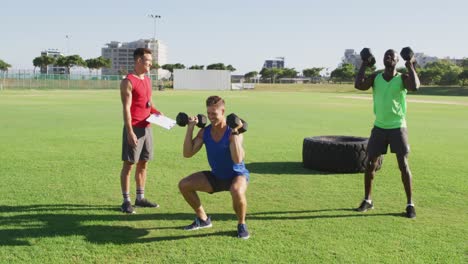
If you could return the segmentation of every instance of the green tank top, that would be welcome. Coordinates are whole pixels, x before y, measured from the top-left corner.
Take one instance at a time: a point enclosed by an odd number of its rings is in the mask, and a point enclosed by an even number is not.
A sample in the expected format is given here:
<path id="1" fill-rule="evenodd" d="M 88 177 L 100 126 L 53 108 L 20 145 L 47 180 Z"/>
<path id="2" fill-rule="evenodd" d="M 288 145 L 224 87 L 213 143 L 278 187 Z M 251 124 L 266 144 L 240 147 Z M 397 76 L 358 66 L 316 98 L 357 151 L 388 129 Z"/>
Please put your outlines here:
<path id="1" fill-rule="evenodd" d="M 374 80 L 373 89 L 373 98 L 374 106 L 373 104 L 374 113 L 376 117 L 374 125 L 380 128 L 387 129 L 406 127 L 406 97 L 407 91 L 404 87 L 402 78 L 400 72 L 388 82 L 383 78 L 383 73 L 379 73 Z"/>

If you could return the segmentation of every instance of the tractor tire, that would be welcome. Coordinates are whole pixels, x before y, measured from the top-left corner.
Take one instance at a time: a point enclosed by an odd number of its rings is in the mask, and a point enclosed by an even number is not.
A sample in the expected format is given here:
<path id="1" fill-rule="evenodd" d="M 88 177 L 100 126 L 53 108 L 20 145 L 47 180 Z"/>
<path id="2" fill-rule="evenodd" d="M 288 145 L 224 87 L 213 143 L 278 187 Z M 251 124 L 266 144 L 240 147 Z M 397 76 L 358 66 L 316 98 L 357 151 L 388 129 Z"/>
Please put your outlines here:
<path id="1" fill-rule="evenodd" d="M 302 155 L 303 159 L 303 166 L 306 168 L 321 171 L 341 173 L 353 173 L 364 172 L 365 170 L 367 158 L 367 148 L 368 138 L 349 136 L 316 136 L 312 137 L 304 138 Z M 383 156 L 380 157 L 377 164 L 377 171 L 382 167 L 383 160 Z"/>

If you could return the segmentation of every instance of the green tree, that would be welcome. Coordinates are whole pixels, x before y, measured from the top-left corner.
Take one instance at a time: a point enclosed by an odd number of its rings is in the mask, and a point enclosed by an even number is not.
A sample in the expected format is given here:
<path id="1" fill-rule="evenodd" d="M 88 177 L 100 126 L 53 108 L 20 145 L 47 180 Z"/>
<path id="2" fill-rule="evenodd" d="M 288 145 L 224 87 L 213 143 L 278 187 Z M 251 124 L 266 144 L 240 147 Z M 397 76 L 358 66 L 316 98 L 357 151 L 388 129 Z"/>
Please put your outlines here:
<path id="1" fill-rule="evenodd" d="M 313 78 L 317 78 L 321 77 L 320 72 L 325 68 L 323 67 L 314 67 L 312 68 L 308 68 L 303 70 L 302 72 L 304 77 Z"/>
<path id="2" fill-rule="evenodd" d="M 2 84 L 0 85 L 0 89 L 3 89 L 5 77 L 5 75 L 8 70 L 11 66 L 11 65 L 0 59 L 0 70 L 2 73 Z"/>
<path id="3" fill-rule="evenodd" d="M 338 82 L 352 82 L 356 73 L 354 65 L 347 63 L 343 63 L 342 65 L 331 72 L 330 76 L 333 81 Z"/>
<path id="4" fill-rule="evenodd" d="M 81 66 L 86 67 L 86 63 L 82 58 L 81 56 L 77 55 L 72 55 L 68 56 L 62 56 L 58 57 L 56 61 L 56 65 L 62 67 L 66 67 L 68 75 L 70 75 L 70 72 L 71 68 L 78 66 Z"/>
<path id="5" fill-rule="evenodd" d="M 244 73 L 244 78 L 248 80 L 250 82 L 253 80 L 251 79 L 255 77 L 259 74 L 258 73 L 257 71 L 252 71 L 250 72 L 249 72 L 245 74 Z"/>
<path id="6" fill-rule="evenodd" d="M 156 70 L 160 69 L 161 67 L 154 59 L 150 68 L 151 70 L 155 69 Z"/>
<path id="7" fill-rule="evenodd" d="M 102 68 L 110 68 L 111 66 L 111 60 L 100 56 L 101 57 L 93 58 L 89 59 L 85 61 L 86 65 L 86 67 L 90 69 L 90 71 L 95 70 L 97 71 L 98 70 Z"/>
<path id="8" fill-rule="evenodd" d="M 203 70 L 204 69 L 204 65 L 191 65 L 193 66 L 189 67 L 189 69 L 198 70 Z"/>
<path id="9" fill-rule="evenodd" d="M 55 58 L 48 56 L 47 56 L 43 55 L 45 56 L 40 56 L 33 59 L 34 73 L 36 68 L 36 67 L 40 67 L 41 71 L 41 73 L 48 73 L 48 65 L 54 64 L 55 62 Z"/>
<path id="10" fill-rule="evenodd" d="M 465 86 L 465 85 L 468 80 L 468 67 L 466 67 L 466 69 L 465 67 L 461 73 L 460 73 L 458 77 L 460 81 L 461 85 L 461 86 Z"/>
<path id="11" fill-rule="evenodd" d="M 276 68 L 263 68 L 260 72 L 263 81 L 270 80 L 270 82 L 274 83 L 276 82 L 276 78 L 282 73 L 282 69 Z"/>
<path id="12" fill-rule="evenodd" d="M 440 60 L 435 62 L 429 63 L 420 71 L 421 82 L 424 84 L 451 85 L 459 84 L 459 76 L 463 69 L 463 68 L 448 60 Z"/>
<path id="13" fill-rule="evenodd" d="M 231 65 L 230 64 L 226 66 L 226 70 L 228 70 L 232 72 L 236 71 L 236 68 L 235 68 Z"/>
<path id="14" fill-rule="evenodd" d="M 8 71 L 8 70 L 11 66 L 11 65 L 0 59 L 0 71 L 4 72 Z"/>
<path id="15" fill-rule="evenodd" d="M 208 65 L 206 69 L 209 70 L 227 70 L 227 67 L 222 63 L 216 63 Z"/>
<path id="16" fill-rule="evenodd" d="M 282 68 L 279 73 L 278 76 L 280 78 L 296 78 L 298 73 L 294 68 Z"/>
<path id="17" fill-rule="evenodd" d="M 461 63 L 461 67 L 466 68 L 468 68 L 468 58 L 464 58 L 462 62 Z"/>
<path id="18" fill-rule="evenodd" d="M 184 65 L 180 63 L 175 63 L 177 64 L 166 64 L 161 66 L 161 68 L 170 72 L 171 74 L 170 78 L 172 81 L 173 77 L 173 71 L 176 69 L 185 69 L 185 65 Z"/>

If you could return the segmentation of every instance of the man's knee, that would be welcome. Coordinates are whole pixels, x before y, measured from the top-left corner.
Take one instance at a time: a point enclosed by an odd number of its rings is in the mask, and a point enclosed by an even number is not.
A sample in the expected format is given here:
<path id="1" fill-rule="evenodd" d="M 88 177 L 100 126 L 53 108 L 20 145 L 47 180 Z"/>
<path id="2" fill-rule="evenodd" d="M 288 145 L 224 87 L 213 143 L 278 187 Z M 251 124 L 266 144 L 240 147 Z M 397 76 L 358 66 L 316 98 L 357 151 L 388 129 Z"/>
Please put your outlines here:
<path id="1" fill-rule="evenodd" d="M 369 158 L 366 162 L 366 171 L 369 172 L 374 172 L 376 170 L 378 161 L 378 157 L 376 158 Z"/>
<path id="2" fill-rule="evenodd" d="M 140 170 L 146 170 L 147 168 L 147 161 L 145 160 L 141 161 L 140 160 L 137 164 L 137 169 Z"/>
<path id="3" fill-rule="evenodd" d="M 178 185 L 180 191 L 182 192 L 190 190 L 191 184 L 190 180 L 186 178 L 185 178 L 181 180 L 180 181 Z"/>
<path id="4" fill-rule="evenodd" d="M 246 181 L 240 181 L 231 185 L 230 190 L 231 194 L 234 196 L 240 197 L 245 195 L 247 185 L 246 187 Z"/>
<path id="5" fill-rule="evenodd" d="M 132 169 L 134 164 L 128 161 L 124 161 L 123 164 L 122 169 L 122 173 L 124 174 L 128 174 Z"/>

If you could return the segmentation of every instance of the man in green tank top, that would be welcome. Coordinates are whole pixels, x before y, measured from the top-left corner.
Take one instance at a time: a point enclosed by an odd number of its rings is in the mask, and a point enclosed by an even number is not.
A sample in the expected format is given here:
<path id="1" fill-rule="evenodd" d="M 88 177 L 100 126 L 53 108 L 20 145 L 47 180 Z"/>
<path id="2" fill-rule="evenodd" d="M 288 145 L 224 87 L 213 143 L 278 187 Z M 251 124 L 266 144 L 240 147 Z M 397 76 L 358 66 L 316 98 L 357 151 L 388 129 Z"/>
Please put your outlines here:
<path id="1" fill-rule="evenodd" d="M 366 168 L 364 180 L 365 186 L 365 194 L 364 199 L 361 204 L 356 210 L 360 212 L 364 212 L 373 208 L 373 203 L 371 198 L 372 184 L 376 171 L 377 163 L 381 155 L 386 154 L 388 145 L 390 145 L 391 152 L 396 154 L 402 180 L 407 197 L 406 216 L 409 218 L 415 218 L 416 214 L 412 198 L 412 177 L 408 162 L 409 147 L 407 130 L 406 125 L 406 95 L 407 91 L 418 91 L 420 84 L 419 79 L 416 73 L 414 65 L 414 57 L 404 63 L 409 73 L 405 74 L 401 74 L 396 71 L 396 66 L 400 56 L 392 49 L 386 51 L 383 60 L 385 68 L 382 73 L 374 73 L 366 77 L 365 72 L 368 62 L 363 61 L 355 80 L 355 88 L 361 90 L 367 90 L 372 87 L 373 89 L 373 107 L 375 118 L 374 126 L 371 132 L 367 148 L 368 163 L 366 164 Z"/>

